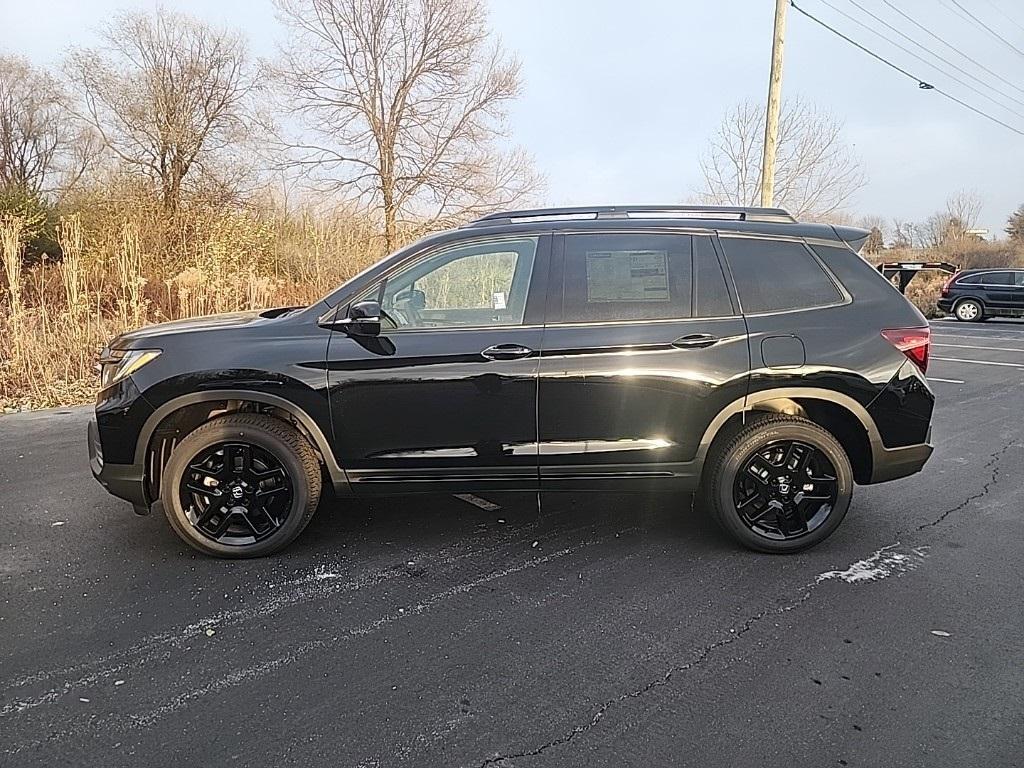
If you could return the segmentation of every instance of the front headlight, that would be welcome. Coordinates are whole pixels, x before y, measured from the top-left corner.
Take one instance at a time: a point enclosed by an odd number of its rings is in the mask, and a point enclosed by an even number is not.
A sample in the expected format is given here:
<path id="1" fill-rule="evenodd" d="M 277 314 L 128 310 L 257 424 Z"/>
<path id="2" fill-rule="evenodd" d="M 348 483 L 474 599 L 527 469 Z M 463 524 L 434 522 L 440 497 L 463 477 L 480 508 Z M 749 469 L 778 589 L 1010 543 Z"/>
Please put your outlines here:
<path id="1" fill-rule="evenodd" d="M 100 374 L 100 385 L 101 389 L 105 388 L 132 374 L 161 354 L 161 350 L 116 350 L 104 349 L 98 361 L 97 367 Z"/>

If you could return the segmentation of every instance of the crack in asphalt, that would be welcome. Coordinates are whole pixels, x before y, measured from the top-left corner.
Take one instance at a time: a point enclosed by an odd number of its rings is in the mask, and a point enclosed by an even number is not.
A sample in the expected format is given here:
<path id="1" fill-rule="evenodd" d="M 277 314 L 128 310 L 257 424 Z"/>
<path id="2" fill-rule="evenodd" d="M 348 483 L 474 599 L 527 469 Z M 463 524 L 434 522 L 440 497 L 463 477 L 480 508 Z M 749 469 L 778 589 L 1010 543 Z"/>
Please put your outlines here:
<path id="1" fill-rule="evenodd" d="M 816 584 L 812 583 L 806 586 L 800 597 L 786 604 L 764 610 L 747 619 L 737 626 L 730 627 L 728 636 L 703 646 L 690 661 L 671 667 L 660 677 L 639 688 L 620 695 L 603 703 L 596 711 L 588 723 L 575 726 L 561 736 L 534 749 L 522 752 L 491 757 L 479 764 L 479 768 L 502 765 L 507 761 L 540 755 L 549 749 L 569 743 L 576 737 L 594 728 L 611 708 L 628 700 L 639 698 L 656 688 L 668 685 L 676 674 L 690 670 L 700 665 L 717 649 L 731 644 L 748 632 L 765 617 L 794 610 L 811 597 Z"/>
<path id="2" fill-rule="evenodd" d="M 700 665 L 716 650 L 732 643 L 752 629 L 756 624 L 769 615 L 785 613 L 796 609 L 809 599 L 819 581 L 806 586 L 799 598 L 780 606 L 763 610 L 738 625 L 730 628 L 728 636 L 701 647 L 690 661 L 670 667 L 662 676 L 641 687 L 608 700 L 599 706 L 589 722 L 574 727 L 557 738 L 531 750 L 491 757 L 480 763 L 478 767 L 503 766 L 507 763 L 521 758 L 538 756 L 552 748 L 566 744 L 595 727 L 610 709 L 623 702 L 641 697 L 656 688 L 668 685 L 676 674 L 690 670 Z M 936 519 L 918 526 L 916 530 L 920 531 L 936 526 L 950 516 L 990 493 L 998 481 L 1000 474 L 1000 462 L 1007 452 L 1018 444 L 1015 439 L 991 454 L 982 469 L 991 471 L 991 477 L 983 485 L 980 491 L 969 496 L 962 502 L 940 513 Z"/>
<path id="3" fill-rule="evenodd" d="M 1000 472 L 999 463 L 1008 451 L 1018 444 L 1014 439 L 1000 449 L 990 454 L 989 459 L 981 470 L 991 470 L 991 478 L 984 483 L 980 491 L 969 496 L 960 503 L 940 513 L 936 519 L 919 525 L 916 530 L 920 531 L 937 525 L 944 521 L 948 516 L 965 508 L 973 502 L 989 494 L 998 481 Z"/>

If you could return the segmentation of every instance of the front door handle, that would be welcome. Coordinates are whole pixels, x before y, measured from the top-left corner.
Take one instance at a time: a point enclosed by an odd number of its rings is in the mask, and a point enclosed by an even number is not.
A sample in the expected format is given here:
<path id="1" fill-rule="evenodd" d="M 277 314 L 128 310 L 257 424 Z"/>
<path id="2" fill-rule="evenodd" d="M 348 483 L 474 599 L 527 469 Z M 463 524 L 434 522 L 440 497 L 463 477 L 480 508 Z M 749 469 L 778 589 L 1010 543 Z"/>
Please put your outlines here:
<path id="1" fill-rule="evenodd" d="M 492 360 L 512 360 L 527 357 L 533 354 L 533 350 L 525 346 L 514 344 L 499 344 L 488 347 L 481 352 L 482 357 Z"/>
<path id="2" fill-rule="evenodd" d="M 705 348 L 716 344 L 720 339 L 714 335 L 703 333 L 696 333 L 683 336 L 671 343 L 675 347 L 683 349 Z"/>

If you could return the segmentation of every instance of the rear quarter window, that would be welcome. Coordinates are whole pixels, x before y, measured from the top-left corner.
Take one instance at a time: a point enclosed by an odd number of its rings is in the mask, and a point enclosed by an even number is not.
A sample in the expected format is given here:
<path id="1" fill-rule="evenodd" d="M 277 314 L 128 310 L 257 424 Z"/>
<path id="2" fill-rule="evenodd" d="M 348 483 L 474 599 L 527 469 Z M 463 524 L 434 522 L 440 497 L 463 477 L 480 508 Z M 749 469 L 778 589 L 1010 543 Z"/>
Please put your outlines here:
<path id="1" fill-rule="evenodd" d="M 805 246 L 798 242 L 751 238 L 738 238 L 722 237 L 722 242 L 739 295 L 742 311 L 747 314 L 793 310 L 829 306 L 841 302 L 843 297 L 833 281 Z"/>
<path id="2" fill-rule="evenodd" d="M 969 275 L 961 278 L 958 278 L 955 282 L 956 285 L 975 285 L 981 283 L 981 275 Z"/>

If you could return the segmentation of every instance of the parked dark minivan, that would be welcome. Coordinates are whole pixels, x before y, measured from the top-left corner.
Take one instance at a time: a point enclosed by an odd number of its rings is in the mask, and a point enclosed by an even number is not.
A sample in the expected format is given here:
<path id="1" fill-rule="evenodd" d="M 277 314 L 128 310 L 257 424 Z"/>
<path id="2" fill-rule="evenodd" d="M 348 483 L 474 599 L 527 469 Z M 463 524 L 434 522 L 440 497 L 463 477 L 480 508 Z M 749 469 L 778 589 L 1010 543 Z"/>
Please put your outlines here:
<path id="1" fill-rule="evenodd" d="M 969 322 L 979 322 L 991 317 L 1024 317 L 1024 269 L 1004 269 L 973 269 L 960 271 L 951 277 L 943 287 L 937 305 L 940 310 L 951 314 L 958 320 Z"/>
<path id="2" fill-rule="evenodd" d="M 104 351 L 95 418 L 88 429 L 92 471 L 102 484 L 144 513 L 159 500 L 172 527 L 190 545 L 213 556 L 248 557 L 279 551 L 302 531 L 315 511 L 325 481 L 340 495 L 425 492 L 660 490 L 701 493 L 717 520 L 739 543 L 764 552 L 792 552 L 817 544 L 834 531 L 848 510 L 854 483 L 878 483 L 918 472 L 928 459 L 933 397 L 925 377 L 930 337 L 924 317 L 857 253 L 868 231 L 798 222 L 781 209 L 636 206 L 530 210 L 491 214 L 458 229 L 432 235 L 384 259 L 310 307 L 230 314 L 162 324 L 121 335 Z"/>

